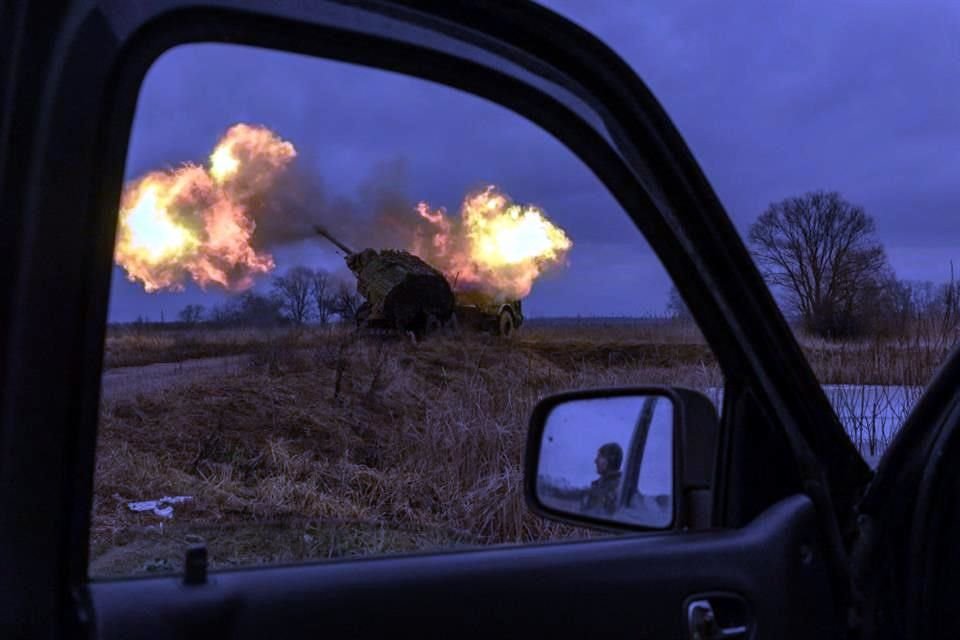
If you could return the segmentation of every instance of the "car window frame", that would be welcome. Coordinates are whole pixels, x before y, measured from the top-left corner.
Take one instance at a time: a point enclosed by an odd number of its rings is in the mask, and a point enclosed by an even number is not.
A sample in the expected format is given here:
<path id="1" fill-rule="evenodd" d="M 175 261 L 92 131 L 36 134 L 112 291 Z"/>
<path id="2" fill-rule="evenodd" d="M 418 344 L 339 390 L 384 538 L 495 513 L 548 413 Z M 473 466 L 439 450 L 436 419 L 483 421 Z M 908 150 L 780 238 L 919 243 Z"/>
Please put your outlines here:
<path id="1" fill-rule="evenodd" d="M 691 308 L 727 380 L 737 380 L 724 395 L 732 400 L 752 390 L 762 415 L 781 430 L 809 483 L 825 530 L 837 536 L 836 521 L 849 505 L 831 500 L 870 476 L 855 463 L 859 456 L 852 444 L 833 461 L 822 452 L 843 447 L 841 426 L 728 217 L 702 173 L 664 111 L 630 68 L 602 43 L 544 8 L 525 2 L 493 11 L 479 2 L 361 2 L 358 6 L 462 35 L 500 51 L 523 67 L 550 68 L 567 93 L 601 102 L 607 131 L 600 133 L 572 107 L 506 73 L 423 45 L 397 42 L 398 36 L 350 34 L 342 28 L 302 24 L 295 17 L 263 16 L 280 9 L 266 2 L 259 5 L 226 0 L 213 9 L 188 0 L 168 0 L 147 6 L 108 0 L 76 5 L 65 15 L 38 119 L 37 154 L 30 156 L 28 194 L 24 204 L 22 248 L 9 263 L 17 273 L 10 299 L 24 312 L 10 315 L 4 396 L 5 446 L 23 442 L 41 443 L 13 423 L 39 394 L 27 384 L 75 380 L 38 418 L 51 417 L 50 427 L 64 430 L 48 437 L 53 450 L 46 462 L 61 461 L 72 481 L 53 479 L 41 494 L 62 508 L 66 522 L 50 523 L 45 532 L 60 540 L 52 559 L 66 562 L 66 583 L 75 587 L 85 582 L 100 379 L 115 220 L 109 213 L 117 202 L 136 98 L 145 73 L 160 54 L 178 44 L 216 41 L 267 47 L 393 70 L 454 87 L 491 100 L 531 120 L 571 150 L 598 177 L 637 225 Z M 39 263 L 60 247 L 72 269 L 62 283 L 71 293 L 61 318 L 44 318 L 44 325 L 65 333 L 53 342 L 65 349 L 61 357 L 35 367 L 27 380 L 9 375 L 28 353 L 20 340 L 33 340 L 39 328 L 30 326 L 45 305 L 31 305 L 56 272 Z M 95 119 L 61 159 L 77 162 L 87 148 L 89 165 L 62 180 L 60 195 L 37 193 L 61 165 L 49 165 L 47 138 L 69 128 L 70 108 Z M 89 237 L 88 243 L 42 237 L 54 218 L 50 213 L 33 221 L 29 214 L 68 194 L 79 199 L 86 226 L 65 226 L 69 238 Z M 103 65 L 96 78 L 69 75 L 91 67 L 92 59 Z M 771 361 L 771 349 L 790 365 L 777 375 Z M 733 425 L 734 418 L 724 409 L 721 430 Z M 735 275 L 735 283 L 715 279 L 728 270 Z M 749 294 L 733 305 L 730 290 Z M 615 126 L 619 121 L 639 124 L 628 131 Z"/>

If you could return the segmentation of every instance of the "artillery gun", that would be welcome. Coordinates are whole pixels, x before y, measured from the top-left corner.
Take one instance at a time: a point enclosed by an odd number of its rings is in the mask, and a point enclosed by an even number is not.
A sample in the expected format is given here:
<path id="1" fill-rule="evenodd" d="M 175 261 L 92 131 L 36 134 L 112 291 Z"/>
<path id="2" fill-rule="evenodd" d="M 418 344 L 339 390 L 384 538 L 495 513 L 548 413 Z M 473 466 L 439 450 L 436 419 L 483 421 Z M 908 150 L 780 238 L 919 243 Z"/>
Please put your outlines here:
<path id="1" fill-rule="evenodd" d="M 315 226 L 315 231 L 343 251 L 346 263 L 357 279 L 357 292 L 365 299 L 357 312 L 357 329 L 375 329 L 413 333 L 418 339 L 443 327 L 454 320 L 455 295 L 443 273 L 407 251 L 387 249 L 381 250 L 365 249 L 357 253 L 335 238 L 323 227 Z"/>
<path id="2" fill-rule="evenodd" d="M 517 299 L 503 299 L 493 296 L 481 289 L 472 289 L 464 288 L 455 292 L 456 301 L 455 312 L 459 326 L 477 330 L 508 338 L 523 324 L 524 319 L 521 300 Z"/>

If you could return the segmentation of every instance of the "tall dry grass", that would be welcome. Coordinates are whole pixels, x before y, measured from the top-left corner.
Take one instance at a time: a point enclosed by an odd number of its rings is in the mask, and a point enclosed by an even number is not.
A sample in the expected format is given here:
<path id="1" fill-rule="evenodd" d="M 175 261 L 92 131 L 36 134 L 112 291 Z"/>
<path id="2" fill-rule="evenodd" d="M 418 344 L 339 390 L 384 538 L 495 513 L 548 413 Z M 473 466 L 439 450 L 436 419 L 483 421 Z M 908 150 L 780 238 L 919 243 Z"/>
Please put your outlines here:
<path id="1" fill-rule="evenodd" d="M 155 326 L 113 328 L 108 331 L 104 347 L 104 367 L 108 369 L 171 362 L 180 362 L 191 359 L 218 357 L 250 353 L 259 349 L 272 347 L 279 348 L 308 347 L 328 341 L 331 337 L 348 333 L 348 328 L 339 325 L 319 326 L 255 328 L 220 328 L 203 325 L 185 328 L 169 328 Z"/>
<path id="2" fill-rule="evenodd" d="M 436 338 L 420 343 L 358 339 L 338 328 L 262 331 L 206 330 L 112 333 L 107 340 L 107 367 L 248 353 L 249 366 L 151 393 L 109 397 L 101 408 L 91 547 L 91 575 L 98 576 L 178 570 L 185 545 L 201 539 L 208 543 L 213 568 L 484 545 L 518 544 L 580 538 L 599 534 L 543 520 L 529 514 L 522 497 L 522 456 L 530 410 L 542 396 L 566 389 L 639 384 L 679 384 L 705 390 L 722 388 L 722 377 L 708 347 L 693 325 L 671 322 L 532 322 L 509 341 L 478 335 Z M 953 333 L 916 325 L 908 335 L 835 344 L 801 335 L 800 340 L 822 384 L 839 385 L 828 393 L 856 443 L 866 455 L 880 456 L 925 384 L 957 339 Z M 128 501 L 187 494 L 194 500 L 176 507 L 172 521 L 127 509 Z"/>
<path id="3" fill-rule="evenodd" d="M 933 375 L 946 359 L 960 337 L 960 328 L 951 317 L 931 315 L 916 318 L 897 334 L 877 335 L 857 340 L 828 341 L 798 332 L 800 342 L 820 382 L 831 387 L 828 394 L 855 444 L 873 462 L 881 456 L 923 392 Z"/>
<path id="4" fill-rule="evenodd" d="M 664 345 L 601 339 L 592 345 L 580 334 L 560 341 L 534 334 L 510 342 L 482 336 L 437 339 L 417 344 L 401 341 L 356 340 L 340 333 L 300 340 L 263 343 L 248 370 L 156 393 L 106 401 L 102 407 L 91 550 L 91 575 L 101 576 L 176 569 L 185 544 L 199 537 L 208 541 L 213 567 L 479 545 L 529 543 L 598 535 L 532 516 L 522 496 L 522 458 L 530 410 L 542 396 L 569 388 L 674 382 L 705 389 L 720 384 L 719 372 L 701 345 Z M 176 506 L 172 521 L 128 510 L 127 502 L 171 495 L 191 495 L 194 501 Z"/>

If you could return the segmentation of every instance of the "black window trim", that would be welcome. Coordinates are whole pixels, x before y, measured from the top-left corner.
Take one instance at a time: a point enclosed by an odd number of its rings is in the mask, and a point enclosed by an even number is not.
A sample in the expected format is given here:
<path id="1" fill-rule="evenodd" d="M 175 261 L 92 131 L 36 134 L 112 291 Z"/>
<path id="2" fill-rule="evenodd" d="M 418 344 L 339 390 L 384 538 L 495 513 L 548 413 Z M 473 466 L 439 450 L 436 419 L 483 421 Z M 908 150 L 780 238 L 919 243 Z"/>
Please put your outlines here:
<path id="1" fill-rule="evenodd" d="M 562 142 L 600 178 L 643 233 L 689 305 L 726 378 L 725 404 L 749 391 L 766 419 L 781 426 L 798 461 L 804 488 L 815 500 L 824 530 L 830 532 L 835 553 L 842 553 L 836 521 L 851 518 L 851 506 L 871 474 L 845 433 L 737 233 L 698 166 L 659 104 L 619 57 L 594 38 L 533 3 L 517 2 L 491 11 L 488 3 L 463 0 L 356 3 L 369 10 L 388 12 L 414 24 L 434 25 L 456 17 L 484 48 L 497 50 L 521 66 L 553 70 L 549 79 L 598 109 L 619 149 L 610 149 L 608 139 L 564 104 L 499 71 L 401 40 L 402 32 L 373 36 L 266 15 L 316 8 L 325 3 L 263 3 L 259 14 L 239 0 L 222 0 L 215 9 L 186 0 L 166 0 L 152 5 L 105 0 L 77 5 L 66 16 L 62 40 L 56 43 L 45 100 L 39 106 L 37 147 L 26 154 L 33 191 L 26 198 L 19 251 L 6 258 L 15 276 L 7 341 L 10 357 L 4 361 L 3 447 L 52 446 L 40 464 L 66 470 L 37 495 L 55 500 L 69 516 L 67 528 L 56 518 L 44 524 L 6 490 L 0 495 L 22 510 L 13 516 L 40 525 L 40 537 L 59 536 L 58 551 L 48 562 L 64 561 L 66 583 L 78 588 L 86 579 L 96 426 L 117 202 L 136 98 L 145 72 L 161 53 L 182 43 L 220 41 L 284 50 L 387 69 L 438 82 L 485 97 L 531 119 Z M 29 349 L 47 334 L 54 357 L 30 364 L 27 376 L 13 375 L 29 362 Z M 47 138 L 72 134 L 61 156 L 40 157 Z M 57 207 L 93 215 L 56 226 Z M 55 281 L 67 292 L 56 313 L 46 296 Z M 100 76 L 69 76 L 62 86 L 57 73 L 89 70 L 95 59 Z M 629 131 L 617 130 L 613 122 L 639 123 Z M 43 264 L 49 255 L 60 255 L 64 265 Z M 7 474 L 26 468 L 27 462 L 14 460 Z M 64 390 L 57 398 L 41 397 L 49 388 Z M 19 542 L 22 537 L 4 532 L 2 542 Z M 56 184 L 55 193 L 43 193 L 36 186 Z M 51 432 L 29 434 L 39 423 Z M 464 34 L 464 27 L 450 27 L 449 32 Z"/>

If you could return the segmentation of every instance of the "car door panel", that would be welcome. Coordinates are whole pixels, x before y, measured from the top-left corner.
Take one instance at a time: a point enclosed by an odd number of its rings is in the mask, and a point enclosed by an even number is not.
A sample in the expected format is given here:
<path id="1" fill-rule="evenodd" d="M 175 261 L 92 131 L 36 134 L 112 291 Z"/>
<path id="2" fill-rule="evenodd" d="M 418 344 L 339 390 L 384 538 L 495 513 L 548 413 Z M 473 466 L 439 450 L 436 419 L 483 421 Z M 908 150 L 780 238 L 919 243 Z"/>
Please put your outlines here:
<path id="1" fill-rule="evenodd" d="M 265 638 L 276 632 L 278 620 L 282 620 L 284 638 L 348 637 L 372 638 L 410 629 L 419 637 L 593 637 L 674 638 L 689 637 L 685 603 L 705 597 L 721 609 L 726 599 L 741 599 L 745 605 L 733 623 L 748 625 L 749 637 L 780 638 L 836 638 L 834 605 L 811 501 L 801 495 L 777 503 L 744 529 L 679 535 L 636 535 L 589 541 L 316 564 L 216 572 L 206 584 L 189 586 L 173 576 L 92 583 L 92 612 L 98 638 L 124 640 L 194 637 L 215 638 Z"/>

